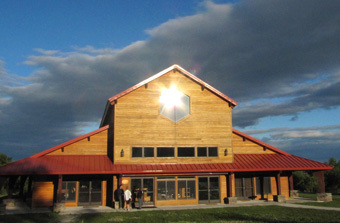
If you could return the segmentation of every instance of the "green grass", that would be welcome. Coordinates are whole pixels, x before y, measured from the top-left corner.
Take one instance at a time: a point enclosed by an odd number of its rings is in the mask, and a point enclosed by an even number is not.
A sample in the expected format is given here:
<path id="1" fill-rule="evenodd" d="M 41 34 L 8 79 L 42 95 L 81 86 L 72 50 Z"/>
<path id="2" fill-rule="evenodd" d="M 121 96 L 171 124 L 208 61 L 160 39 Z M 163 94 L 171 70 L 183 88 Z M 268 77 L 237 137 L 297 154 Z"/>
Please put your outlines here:
<path id="1" fill-rule="evenodd" d="M 340 208 L 340 195 L 338 194 L 333 194 L 332 197 L 333 201 L 329 202 L 314 202 L 298 203 L 300 204 L 314 206 L 329 207 L 333 207 Z M 316 195 L 317 194 L 309 193 L 299 193 L 299 196 L 302 197 L 306 198 L 310 198 L 316 201 L 317 200 Z"/>
<path id="2" fill-rule="evenodd" d="M 85 214 L 81 215 L 74 219 L 70 222 L 94 223 L 111 222 L 145 222 L 150 223 L 154 222 L 158 223 L 167 222 L 208 222 L 220 223 L 225 222 L 279 222 L 283 223 L 294 222 L 340 222 L 340 211 L 329 211 L 305 209 L 281 207 L 279 206 L 253 206 L 251 207 L 233 207 L 213 209 L 182 210 L 180 211 L 148 211 L 124 212 Z M 0 223 L 15 222 L 25 223 L 38 222 L 45 222 L 50 223 L 61 222 L 65 217 L 71 218 L 74 216 L 61 215 L 53 213 L 48 214 L 11 215 L 4 215 L 0 216 Z"/>

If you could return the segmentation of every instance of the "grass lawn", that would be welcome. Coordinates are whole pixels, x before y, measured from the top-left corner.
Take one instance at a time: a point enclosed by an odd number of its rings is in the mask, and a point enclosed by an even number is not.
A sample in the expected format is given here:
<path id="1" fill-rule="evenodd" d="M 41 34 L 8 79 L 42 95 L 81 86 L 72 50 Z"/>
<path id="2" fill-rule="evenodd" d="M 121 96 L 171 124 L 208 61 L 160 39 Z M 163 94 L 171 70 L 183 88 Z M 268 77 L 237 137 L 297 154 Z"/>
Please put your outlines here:
<path id="1" fill-rule="evenodd" d="M 331 207 L 335 207 L 340 208 L 340 195 L 338 194 L 333 194 L 332 197 L 333 201 L 331 202 L 314 202 L 298 203 L 300 204 L 314 206 Z M 299 196 L 302 197 L 306 198 L 310 198 L 316 201 L 316 194 L 310 193 L 299 193 Z M 340 220 L 339 221 L 340 223 Z"/>
<path id="2" fill-rule="evenodd" d="M 293 222 L 340 222 L 340 212 L 336 211 L 327 211 L 291 208 L 276 206 L 253 206 L 251 207 L 235 207 L 212 209 L 183 210 L 179 211 L 150 211 L 128 212 L 105 213 L 91 214 L 84 214 L 80 216 L 72 222 L 94 223 L 109 222 L 155 222 L 159 223 L 166 222 L 212 222 L 216 223 L 229 222 Z M 62 222 L 61 220 L 66 217 L 56 214 L 31 214 L 29 215 L 6 215 L 0 216 L 0 222 L 21 222 L 25 223 L 38 222 Z"/>

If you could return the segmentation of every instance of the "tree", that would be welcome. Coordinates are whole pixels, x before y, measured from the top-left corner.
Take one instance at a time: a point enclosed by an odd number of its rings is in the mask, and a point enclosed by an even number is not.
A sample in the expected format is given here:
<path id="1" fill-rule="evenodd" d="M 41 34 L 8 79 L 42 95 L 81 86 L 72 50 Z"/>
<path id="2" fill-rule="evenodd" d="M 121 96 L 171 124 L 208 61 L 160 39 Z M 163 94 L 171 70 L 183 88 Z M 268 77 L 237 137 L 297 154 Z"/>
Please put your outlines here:
<path id="1" fill-rule="evenodd" d="M 329 159 L 328 164 L 333 166 L 334 167 L 331 171 L 327 171 L 325 174 L 325 184 L 327 189 L 332 191 L 337 192 L 338 189 L 340 189 L 340 160 L 337 161 L 336 158 L 333 157 Z"/>
<path id="2" fill-rule="evenodd" d="M 318 188 L 318 183 L 317 179 L 311 172 L 303 171 L 296 171 L 294 172 L 293 173 L 293 177 L 294 185 L 295 189 L 296 189 L 302 192 L 313 192 L 313 193 L 317 192 Z"/>
<path id="3" fill-rule="evenodd" d="M 7 156 L 6 154 L 0 153 L 0 166 L 7 164 L 12 162 L 12 158 Z"/>

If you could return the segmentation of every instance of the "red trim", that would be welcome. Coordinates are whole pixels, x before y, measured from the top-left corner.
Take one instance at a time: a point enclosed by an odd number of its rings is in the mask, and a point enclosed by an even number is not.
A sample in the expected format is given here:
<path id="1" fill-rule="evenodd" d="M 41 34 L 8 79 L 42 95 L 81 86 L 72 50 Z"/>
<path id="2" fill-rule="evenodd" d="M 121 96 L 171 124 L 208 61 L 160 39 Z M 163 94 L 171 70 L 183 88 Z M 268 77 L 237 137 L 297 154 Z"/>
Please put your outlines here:
<path id="1" fill-rule="evenodd" d="M 292 155 L 290 154 L 285 152 L 264 142 L 259 140 L 244 133 L 240 131 L 233 128 L 232 130 L 233 132 L 234 133 L 247 139 L 248 140 L 253 142 L 264 147 L 266 147 L 266 148 L 278 153 L 285 155 Z"/>
<path id="2" fill-rule="evenodd" d="M 32 156 L 30 157 L 32 158 L 36 158 L 40 157 L 57 150 L 61 148 L 69 145 L 79 141 L 86 138 L 94 135 L 108 129 L 109 127 L 109 125 L 104 126 L 96 130 L 86 134 L 73 139 L 61 144 L 44 151 L 39 153 Z"/>

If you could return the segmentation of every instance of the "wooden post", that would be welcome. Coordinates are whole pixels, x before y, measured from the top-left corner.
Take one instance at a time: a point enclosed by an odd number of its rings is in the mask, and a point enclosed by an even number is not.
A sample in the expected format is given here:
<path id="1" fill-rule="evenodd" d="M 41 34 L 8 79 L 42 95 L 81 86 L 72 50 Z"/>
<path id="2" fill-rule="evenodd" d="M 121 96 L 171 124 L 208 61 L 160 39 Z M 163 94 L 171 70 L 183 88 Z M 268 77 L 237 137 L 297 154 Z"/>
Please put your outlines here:
<path id="1" fill-rule="evenodd" d="M 113 192 L 114 191 L 113 184 L 113 175 L 112 175 L 107 178 L 106 191 L 107 195 L 106 196 L 106 206 L 113 207 L 113 199 L 114 201 Z"/>
<path id="2" fill-rule="evenodd" d="M 319 193 L 325 193 L 325 188 L 324 175 L 324 171 L 317 171 L 315 172 L 314 173 L 314 174 L 317 178 L 319 187 L 318 190 Z"/>
<path id="3" fill-rule="evenodd" d="M 31 199 L 32 193 L 32 176 L 29 176 L 28 187 L 28 197 L 30 197 Z"/>
<path id="4" fill-rule="evenodd" d="M 232 190 L 233 183 L 233 179 L 232 174 L 234 173 L 229 173 L 227 177 L 228 180 L 227 185 L 227 197 L 233 197 Z"/>
<path id="5" fill-rule="evenodd" d="M 118 189 L 121 184 L 122 186 L 122 175 L 120 174 L 118 175 L 117 176 L 117 187 Z"/>
<path id="6" fill-rule="evenodd" d="M 280 172 L 278 172 L 276 176 L 277 191 L 277 195 L 281 195 L 281 183 L 280 176 Z"/>
<path id="7" fill-rule="evenodd" d="M 293 176 L 291 172 L 288 179 L 289 183 L 289 189 L 290 191 L 295 189 L 294 188 Z"/>
<path id="8" fill-rule="evenodd" d="M 19 197 L 22 198 L 23 198 L 23 193 L 25 182 L 27 178 L 27 176 L 20 176 L 20 186 Z"/>
<path id="9" fill-rule="evenodd" d="M 62 183 L 63 179 L 62 175 L 58 175 L 57 194 L 57 203 L 61 203 L 62 193 Z"/>
<path id="10" fill-rule="evenodd" d="M 8 194 L 8 198 L 11 199 L 13 194 L 14 186 L 18 177 L 19 176 L 11 176 L 9 179 Z"/>

